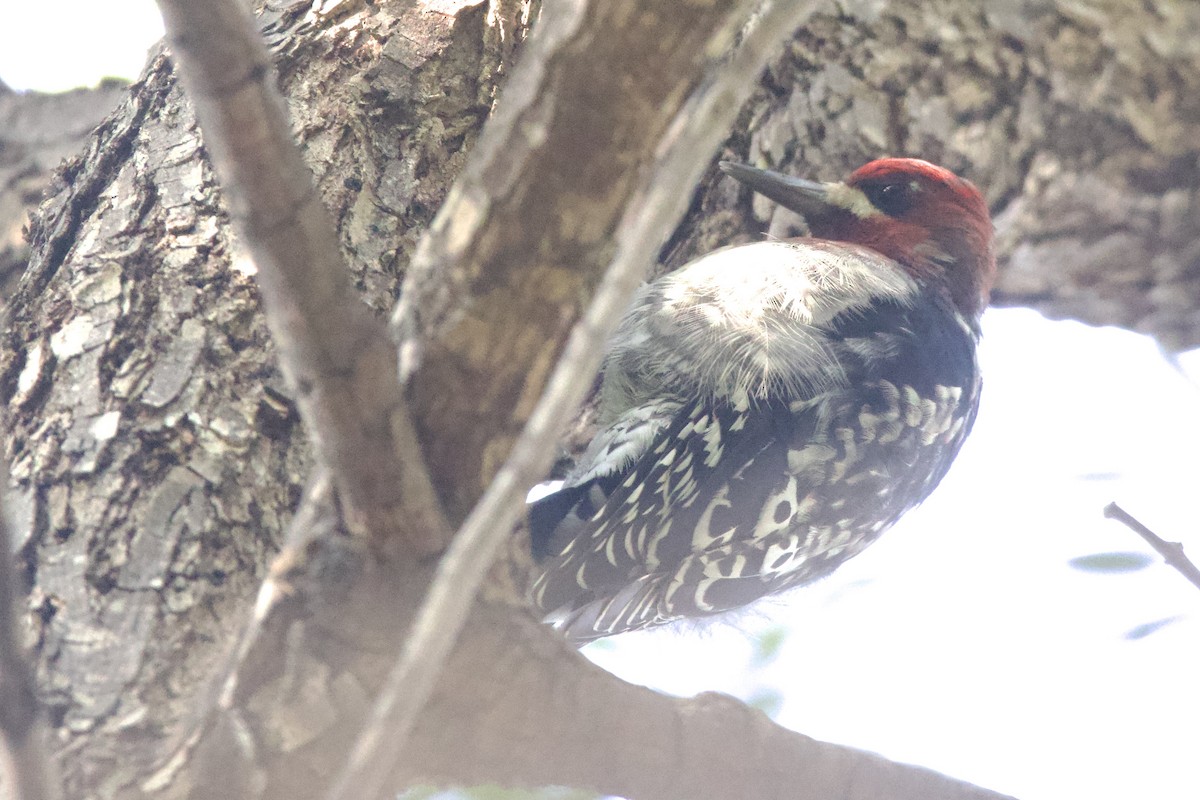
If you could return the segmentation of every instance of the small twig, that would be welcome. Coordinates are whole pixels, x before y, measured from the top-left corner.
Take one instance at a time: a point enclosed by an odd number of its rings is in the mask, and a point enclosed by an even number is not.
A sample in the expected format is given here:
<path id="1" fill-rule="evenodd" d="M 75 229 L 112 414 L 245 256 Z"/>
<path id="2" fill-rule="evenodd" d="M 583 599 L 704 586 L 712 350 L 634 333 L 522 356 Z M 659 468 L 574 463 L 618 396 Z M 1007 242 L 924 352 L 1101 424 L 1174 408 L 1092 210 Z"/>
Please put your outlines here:
<path id="1" fill-rule="evenodd" d="M 698 182 L 713 152 L 727 132 L 773 48 L 811 12 L 817 2 L 774 3 L 753 23 L 733 59 L 717 67 L 716 74 L 686 102 L 660 146 L 658 159 L 627 206 L 616 233 L 616 253 L 583 318 L 576 325 L 543 394 L 508 459 L 464 523 L 442 561 L 397 663 L 392 669 L 329 800 L 376 797 L 383 791 L 399 750 L 407 738 L 468 615 L 476 591 L 496 552 L 523 510 L 525 492 L 547 469 L 555 442 L 584 395 L 603 355 L 603 348 L 668 230 L 685 212 L 690 189 Z M 526 52 L 521 63 L 527 70 L 533 54 Z"/>
<path id="2" fill-rule="evenodd" d="M 1165 541 L 1113 501 L 1104 508 L 1104 516 L 1121 522 L 1136 533 L 1164 558 L 1166 563 L 1175 569 L 1196 587 L 1200 589 L 1200 569 L 1185 554 L 1181 543 Z"/>
<path id="3" fill-rule="evenodd" d="M 53 800 L 61 795 L 57 774 L 45 750 L 45 733 L 35 689 L 35 681 L 17 632 L 17 599 L 19 595 L 13 563 L 12 540 L 4 500 L 9 480 L 6 466 L 0 463 L 0 743 L 5 769 L 0 771 L 8 776 L 13 785 L 10 790 L 13 800 Z"/>

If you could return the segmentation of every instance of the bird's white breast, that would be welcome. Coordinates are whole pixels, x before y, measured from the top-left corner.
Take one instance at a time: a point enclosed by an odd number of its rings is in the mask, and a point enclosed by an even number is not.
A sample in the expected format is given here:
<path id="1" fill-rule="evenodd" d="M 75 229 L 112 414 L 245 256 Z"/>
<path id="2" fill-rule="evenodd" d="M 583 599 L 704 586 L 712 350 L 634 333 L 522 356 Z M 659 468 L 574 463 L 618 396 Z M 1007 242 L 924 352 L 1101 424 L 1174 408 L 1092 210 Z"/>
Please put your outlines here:
<path id="1" fill-rule="evenodd" d="M 680 391 L 719 398 L 760 398 L 779 393 L 802 398 L 844 384 L 846 378 L 829 343 L 828 326 L 835 317 L 885 300 L 906 304 L 917 296 L 918 286 L 898 265 L 875 251 L 855 245 L 818 240 L 794 240 L 727 247 L 707 255 L 643 287 L 615 335 L 607 361 L 601 415 L 610 419 L 676 383 Z"/>

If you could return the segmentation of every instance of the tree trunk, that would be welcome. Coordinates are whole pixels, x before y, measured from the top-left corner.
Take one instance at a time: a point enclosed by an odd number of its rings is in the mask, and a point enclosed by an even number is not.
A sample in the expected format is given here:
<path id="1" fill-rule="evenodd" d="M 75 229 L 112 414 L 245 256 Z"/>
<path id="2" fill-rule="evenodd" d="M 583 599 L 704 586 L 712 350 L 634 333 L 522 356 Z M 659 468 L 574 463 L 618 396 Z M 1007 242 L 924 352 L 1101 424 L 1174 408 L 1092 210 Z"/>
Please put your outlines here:
<path id="1" fill-rule="evenodd" d="M 30 212 L 36 209 L 58 163 L 79 151 L 90 132 L 117 104 L 127 91 L 124 83 L 110 80 L 93 89 L 80 89 L 54 95 L 33 92 L 16 93 L 0 81 L 0 299 L 7 298 L 26 267 L 29 257 L 29 247 L 24 235 Z"/>
<path id="2" fill-rule="evenodd" d="M 227 797 L 264 791 L 301 797 L 339 767 L 324 742 L 348 742 L 392 655 L 390 646 L 348 668 L 343 650 L 404 631 L 388 608 L 370 608 L 345 629 L 316 605 L 283 608 L 278 637 L 230 656 L 314 465 L 291 393 L 276 367 L 250 260 L 231 229 L 193 117 L 165 55 L 158 55 L 81 154 L 62 168 L 32 227 L 30 264 L 12 299 L 0 363 L 19 565 L 29 589 L 27 631 L 68 797 Z M 992 3 L 986 11 L 962 0 L 910 0 L 813 18 L 773 61 L 722 154 L 828 179 L 883 153 L 921 155 L 967 175 L 984 189 L 997 217 L 1003 269 L 996 301 L 1151 333 L 1173 350 L 1200 344 L 1200 54 L 1192 40 L 1200 8 L 1164 0 L 1127 10 L 1076 3 Z M 528 6 L 501 0 L 491 4 L 342 4 L 322 17 L 297 4 L 261 15 L 294 126 L 362 297 L 379 315 L 391 308 L 416 248 L 474 145 L 525 38 Z M 669 701 L 592 671 L 512 607 L 485 602 L 470 619 L 394 780 L 494 781 L 526 786 L 553 782 L 642 797 L 735 796 L 756 784 L 764 797 L 807 797 L 771 757 L 817 757 L 758 717 L 709 699 Z M 452 521 L 461 521 L 500 464 L 531 403 L 524 376 L 503 375 L 470 395 L 445 391 L 449 350 L 428 350 L 412 394 L 431 467 Z M 711 166 L 662 256 L 668 266 L 763 229 L 784 234 L 796 220 L 759 199 L 751 203 Z M 234 729 L 189 750 L 195 730 L 219 730 L 232 717 L 210 718 L 214 680 L 228 665 L 295 648 L 295 637 L 320 652 L 319 669 L 266 675 L 236 688 L 237 717 L 260 746 L 244 770 Z M 970 796 L 924 772 L 902 778 L 871 761 L 895 796 Z M 433 567 L 425 564 L 390 590 L 401 619 L 410 616 Z M 216 765 L 229 783 L 189 784 L 169 758 L 179 753 Z M 323 554 L 320 586 L 365 579 L 362 564 Z M 840 754 L 832 751 L 803 792 L 848 785 Z M 595 285 L 596 274 L 556 274 L 570 303 Z M 506 342 L 500 319 L 483 316 L 472 336 Z M 482 399 L 512 410 L 510 420 L 467 415 Z M 533 197 L 526 213 L 568 218 L 585 205 L 542 208 Z M 555 331 L 554 353 L 570 326 L 565 315 Z M 598 83 L 585 89 L 604 96 L 623 87 Z M 511 356 L 485 352 L 483 366 Z M 586 737 L 576 717 L 591 713 Z M 719 734 L 729 724 L 744 737 Z"/>

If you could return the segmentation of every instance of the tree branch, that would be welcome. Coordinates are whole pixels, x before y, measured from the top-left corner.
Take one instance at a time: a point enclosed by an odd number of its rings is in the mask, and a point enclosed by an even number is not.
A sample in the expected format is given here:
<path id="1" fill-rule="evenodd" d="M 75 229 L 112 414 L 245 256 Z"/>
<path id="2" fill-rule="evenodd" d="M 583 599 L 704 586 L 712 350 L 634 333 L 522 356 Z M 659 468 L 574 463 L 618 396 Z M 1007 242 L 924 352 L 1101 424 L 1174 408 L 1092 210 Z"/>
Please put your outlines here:
<path id="1" fill-rule="evenodd" d="M 1136 533 L 1156 551 L 1160 554 L 1166 563 L 1178 571 L 1185 579 L 1200 589 L 1200 569 L 1186 556 L 1182 544 L 1177 542 L 1168 542 L 1160 537 L 1114 502 L 1104 507 L 1104 517 L 1119 521 Z"/>
<path id="2" fill-rule="evenodd" d="M 772 723 L 765 715 L 728 696 L 709 694 L 687 699 L 675 698 L 624 682 L 582 659 L 560 639 L 551 638 L 534 621 L 505 616 L 504 609 L 484 609 L 472 618 L 468 641 L 447 663 L 444 679 L 401 770 L 403 783 L 496 783 L 521 786 L 568 785 L 605 795 L 662 800 L 882 800 L 1004 800 L 1004 796 L 916 766 L 892 763 L 875 754 L 812 739 Z M 493 720 L 500 720 L 506 735 L 496 737 Z"/>
<path id="3" fill-rule="evenodd" d="M 417 557 L 439 553 L 450 537 L 419 453 L 397 380 L 393 350 L 383 326 L 370 314 L 353 288 L 341 258 L 334 228 L 312 185 L 312 177 L 294 141 L 267 52 L 246 5 L 232 0 L 159 0 L 167 34 L 184 85 L 195 106 L 204 137 L 237 227 L 257 266 L 266 314 L 287 375 L 320 461 L 328 466 L 339 493 L 348 529 L 367 538 L 380 552 L 397 551 L 401 538 Z"/>

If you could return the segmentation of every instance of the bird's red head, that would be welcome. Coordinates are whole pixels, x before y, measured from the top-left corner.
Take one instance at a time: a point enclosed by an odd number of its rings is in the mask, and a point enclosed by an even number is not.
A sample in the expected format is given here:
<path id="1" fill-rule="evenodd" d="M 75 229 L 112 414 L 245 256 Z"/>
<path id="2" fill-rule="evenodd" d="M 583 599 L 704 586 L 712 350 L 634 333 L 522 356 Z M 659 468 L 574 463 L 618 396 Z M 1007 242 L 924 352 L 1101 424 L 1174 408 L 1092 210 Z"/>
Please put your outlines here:
<path id="1" fill-rule="evenodd" d="M 974 185 L 942 167 L 918 159 L 892 158 L 875 160 L 854 171 L 844 185 L 863 194 L 872 207 L 866 214 L 858 214 L 853 205 L 844 213 L 812 220 L 813 235 L 860 243 L 882 252 L 910 270 L 916 278 L 943 284 L 952 299 L 969 318 L 982 312 L 996 276 L 991 221 L 984 197 Z"/>
<path id="2" fill-rule="evenodd" d="M 723 165 L 727 172 L 763 194 L 804 215 L 815 237 L 865 245 L 892 258 L 920 281 L 943 291 L 968 318 L 976 318 L 986 305 L 995 276 L 992 225 L 986 203 L 977 187 L 946 169 L 916 158 L 889 158 L 873 161 L 857 169 L 842 183 L 815 183 L 737 165 Z"/>

